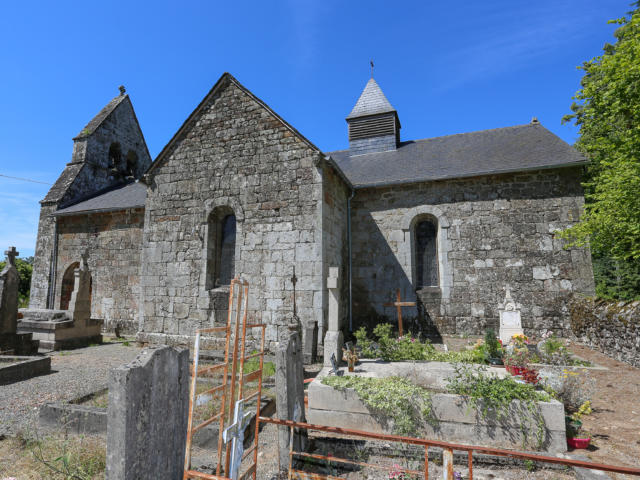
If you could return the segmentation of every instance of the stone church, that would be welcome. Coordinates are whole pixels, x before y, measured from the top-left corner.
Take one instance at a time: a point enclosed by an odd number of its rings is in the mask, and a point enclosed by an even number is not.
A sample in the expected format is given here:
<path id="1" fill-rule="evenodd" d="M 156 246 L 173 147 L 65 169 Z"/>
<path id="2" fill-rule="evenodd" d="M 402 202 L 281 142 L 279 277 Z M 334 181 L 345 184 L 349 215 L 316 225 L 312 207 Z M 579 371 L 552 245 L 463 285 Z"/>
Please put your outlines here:
<path id="1" fill-rule="evenodd" d="M 415 330 L 433 333 L 480 333 L 498 323 L 498 308 L 507 285 L 522 308 L 523 325 L 527 333 L 552 328 L 560 333 L 568 331 L 568 302 L 573 294 L 594 294 L 594 284 L 589 250 L 564 247 L 555 233 L 577 221 L 584 203 L 580 179 L 586 159 L 534 119 L 529 124 L 418 140 L 402 140 L 400 117 L 372 77 L 346 119 L 350 149 L 324 153 L 229 74 L 225 72 L 153 162 L 130 100 L 123 88 L 75 137 L 72 158 L 42 202 L 29 308 L 67 309 L 75 272 L 84 253 L 91 276 L 91 317 L 103 320 L 106 329 L 120 328 L 145 342 L 178 344 L 188 342 L 195 329 L 225 320 L 230 278 L 241 276 L 250 282 L 249 316 L 268 323 L 267 340 L 274 343 L 291 319 L 293 304 L 292 272 L 295 266 L 297 312 L 306 329 L 317 324 L 321 343 L 327 320 L 327 277 L 330 267 L 338 267 L 341 324 L 345 332 L 386 320 L 395 322 L 395 308 L 386 306 L 399 290 L 403 299 L 418 304 L 403 311 Z"/>

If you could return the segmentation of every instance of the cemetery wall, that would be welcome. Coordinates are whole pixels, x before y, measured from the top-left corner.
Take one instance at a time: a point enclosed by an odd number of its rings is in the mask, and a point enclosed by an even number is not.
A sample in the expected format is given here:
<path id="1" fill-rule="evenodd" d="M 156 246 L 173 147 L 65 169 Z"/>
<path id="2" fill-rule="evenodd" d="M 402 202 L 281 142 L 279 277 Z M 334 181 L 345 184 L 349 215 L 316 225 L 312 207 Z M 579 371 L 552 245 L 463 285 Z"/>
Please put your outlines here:
<path id="1" fill-rule="evenodd" d="M 640 367 L 640 301 L 628 302 L 610 302 L 602 300 L 596 301 L 591 298 L 576 297 L 571 304 L 571 325 L 574 335 L 582 342 L 617 360 L 625 362 L 636 367 Z"/>
<path id="2" fill-rule="evenodd" d="M 87 263 L 91 277 L 91 318 L 104 319 L 104 329 L 111 330 L 120 323 L 122 333 L 136 333 L 138 329 L 140 257 L 144 216 L 144 208 L 126 210 L 86 215 L 62 216 L 58 218 L 58 256 L 56 274 L 56 284 L 55 307 L 60 308 L 65 272 L 76 262 L 80 262 L 82 254 L 87 251 L 89 255 Z"/>
<path id="3" fill-rule="evenodd" d="M 427 316 L 441 333 L 482 333 L 487 327 L 498 328 L 498 306 L 505 296 L 504 287 L 509 285 L 515 301 L 522 305 L 522 326 L 526 332 L 538 332 L 543 329 L 552 329 L 562 335 L 570 332 L 568 302 L 573 293 L 593 294 L 594 286 L 589 249 L 563 249 L 563 241 L 553 233 L 577 222 L 584 202 L 578 170 L 566 168 L 412 184 L 401 188 L 397 186 L 358 190 L 353 202 L 353 260 L 354 316 L 356 325 L 396 319 L 395 308 L 382 306 L 394 297 L 396 288 L 400 288 L 403 299 L 415 299 L 415 246 L 414 229 L 416 220 L 425 216 L 436 220 L 438 225 L 437 241 L 439 274 L 439 285 L 418 291 L 417 295 Z M 417 309 L 404 308 L 404 317 L 417 317 Z"/>
<path id="4" fill-rule="evenodd" d="M 220 316 L 216 312 L 227 308 L 225 290 L 220 301 L 220 288 L 206 288 L 207 231 L 209 214 L 217 207 L 231 208 L 237 219 L 235 258 L 235 272 L 241 272 L 250 285 L 248 317 L 251 322 L 260 321 L 267 323 L 267 347 L 271 348 L 290 320 L 293 308 L 291 279 L 295 263 L 297 279 L 297 311 L 302 323 L 317 322 L 320 326 L 323 320 L 322 295 L 323 278 L 320 205 L 322 198 L 321 154 L 316 149 L 226 73 L 160 155 L 147 177 L 148 189 L 142 259 L 142 324 L 138 338 L 143 341 L 184 342 L 201 326 L 208 326 Z"/>

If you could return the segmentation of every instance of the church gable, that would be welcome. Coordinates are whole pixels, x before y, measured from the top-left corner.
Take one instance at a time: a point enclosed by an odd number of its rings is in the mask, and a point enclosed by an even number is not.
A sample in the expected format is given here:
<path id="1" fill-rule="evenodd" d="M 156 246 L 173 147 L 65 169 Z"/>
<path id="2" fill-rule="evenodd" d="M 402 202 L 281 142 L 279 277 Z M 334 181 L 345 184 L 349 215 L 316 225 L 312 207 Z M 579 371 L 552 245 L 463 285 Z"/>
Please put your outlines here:
<path id="1" fill-rule="evenodd" d="M 144 331 L 173 335 L 191 334 L 200 322 L 213 321 L 224 316 L 226 290 L 231 274 L 240 275 L 251 283 L 253 303 L 250 314 L 258 318 L 269 317 L 268 337 L 275 341 L 278 328 L 285 328 L 292 308 L 292 297 L 286 293 L 295 264 L 301 295 L 310 298 L 298 312 L 303 321 L 322 320 L 322 303 L 313 301 L 314 292 L 322 296 L 321 235 L 316 232 L 322 193 L 322 179 L 319 150 L 228 74 L 225 74 L 179 130 L 146 174 L 145 180 L 150 186 L 146 202 L 145 242 L 143 246 L 143 280 L 155 288 L 145 288 Z M 174 314 L 157 306 L 170 296 Z"/>

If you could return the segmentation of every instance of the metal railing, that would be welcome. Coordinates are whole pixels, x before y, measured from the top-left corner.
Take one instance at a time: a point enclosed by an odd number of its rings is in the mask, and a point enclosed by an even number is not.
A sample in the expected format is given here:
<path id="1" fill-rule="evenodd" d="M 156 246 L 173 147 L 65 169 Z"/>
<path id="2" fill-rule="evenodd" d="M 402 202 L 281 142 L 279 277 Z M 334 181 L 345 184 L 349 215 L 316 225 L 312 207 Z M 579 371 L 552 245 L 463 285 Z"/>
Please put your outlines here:
<path id="1" fill-rule="evenodd" d="M 422 439 L 389 434 L 383 434 L 343 428 L 309 424 L 264 417 L 259 417 L 259 422 L 273 424 L 290 428 L 289 463 L 289 479 L 298 478 L 317 480 L 335 480 L 340 477 L 307 472 L 295 468 L 294 457 L 317 459 L 325 461 L 390 471 L 395 470 L 394 466 L 379 465 L 333 456 L 328 456 L 298 451 L 293 450 L 293 437 L 295 429 L 304 429 L 357 438 L 399 443 L 424 447 L 424 470 L 418 470 L 402 469 L 406 474 L 421 476 L 426 480 L 429 478 L 429 447 L 442 448 L 442 457 L 443 479 L 448 480 L 454 480 L 453 461 L 453 451 L 460 451 L 467 452 L 468 480 L 473 480 L 473 453 L 484 454 L 559 465 L 640 476 L 640 468 L 604 464 L 521 452 L 503 449 L 472 445 L 456 444 L 442 441 Z"/>

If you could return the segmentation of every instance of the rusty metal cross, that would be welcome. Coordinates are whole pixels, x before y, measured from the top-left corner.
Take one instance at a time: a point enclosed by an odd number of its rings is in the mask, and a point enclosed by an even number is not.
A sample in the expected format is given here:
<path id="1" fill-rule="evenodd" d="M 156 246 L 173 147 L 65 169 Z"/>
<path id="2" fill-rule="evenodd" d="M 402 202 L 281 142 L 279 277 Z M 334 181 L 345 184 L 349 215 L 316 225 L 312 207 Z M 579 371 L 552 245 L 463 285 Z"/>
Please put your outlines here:
<path id="1" fill-rule="evenodd" d="M 386 307 L 390 307 L 395 306 L 397 310 L 398 321 L 398 325 L 399 337 L 403 336 L 402 307 L 411 307 L 416 306 L 416 302 L 402 301 L 401 296 L 400 289 L 397 289 L 396 296 L 396 302 L 386 303 L 382 305 Z"/>

